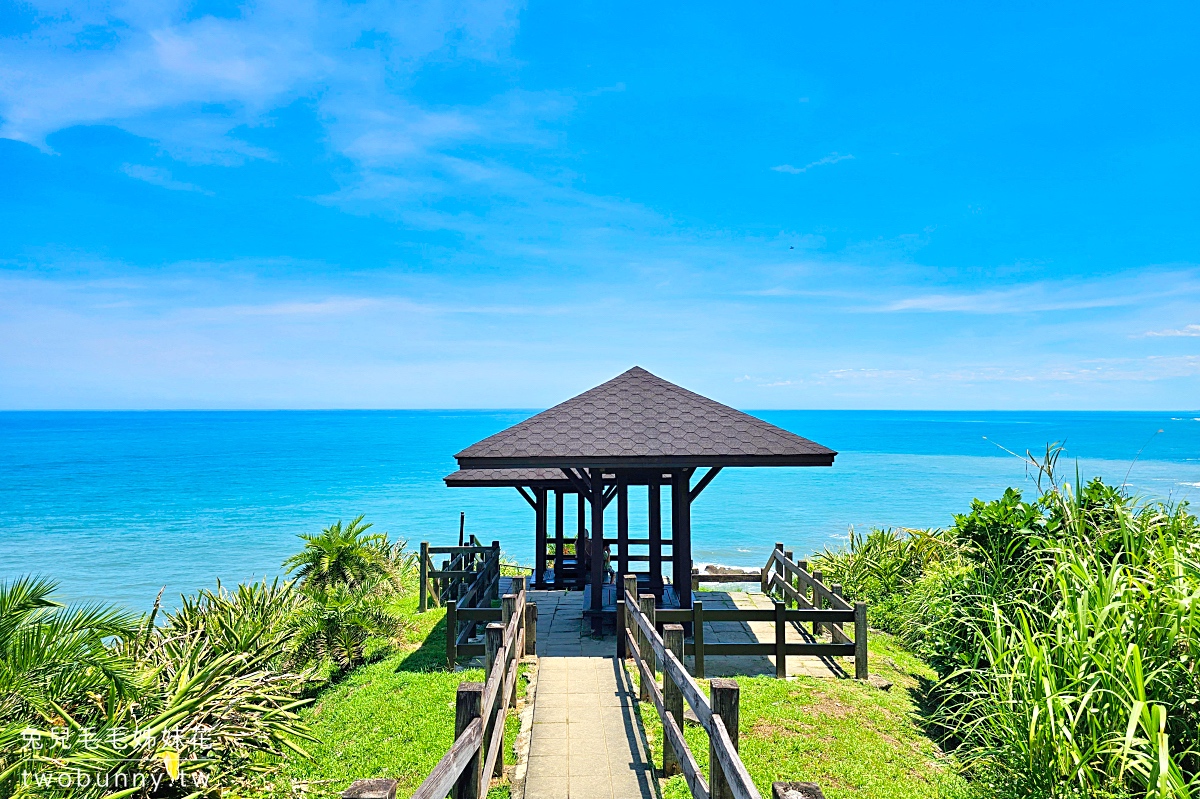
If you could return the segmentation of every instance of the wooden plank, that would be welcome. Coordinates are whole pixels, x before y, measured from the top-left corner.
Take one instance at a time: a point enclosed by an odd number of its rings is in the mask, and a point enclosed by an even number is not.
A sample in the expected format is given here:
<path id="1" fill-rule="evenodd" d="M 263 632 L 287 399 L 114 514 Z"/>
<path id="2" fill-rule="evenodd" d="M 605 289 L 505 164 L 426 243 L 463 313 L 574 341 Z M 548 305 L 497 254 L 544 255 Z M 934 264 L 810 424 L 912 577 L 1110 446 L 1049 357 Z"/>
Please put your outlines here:
<path id="1" fill-rule="evenodd" d="M 742 573 L 708 574 L 702 573 L 696 573 L 692 576 L 695 582 L 704 583 L 744 583 L 759 582 L 761 578 L 761 572 L 744 572 Z"/>
<path id="2" fill-rule="evenodd" d="M 714 726 L 715 734 L 710 731 L 710 754 L 715 754 L 725 775 L 733 799 L 761 799 L 761 796 L 740 757 L 729 733 L 719 715 L 716 715 Z"/>
<path id="3" fill-rule="evenodd" d="M 462 658 L 471 658 L 486 654 L 484 644 L 480 643 L 457 644 L 456 651 L 457 657 Z"/>
<path id="4" fill-rule="evenodd" d="M 703 644 L 705 656 L 774 656 L 778 646 L 774 643 L 711 643 L 707 642 Z M 786 643 L 786 653 L 788 657 L 805 655 L 830 657 L 837 656 L 852 656 L 856 653 L 854 643 Z M 686 654 L 695 655 L 694 644 L 685 644 Z"/>
<path id="5" fill-rule="evenodd" d="M 516 677 L 518 661 L 514 659 L 509 668 L 501 692 L 501 702 L 494 719 L 490 745 L 483 771 L 485 775 L 502 776 L 503 760 L 498 757 L 503 750 L 505 719 L 510 705 L 509 700 L 511 694 L 515 693 Z"/>
<path id="6" fill-rule="evenodd" d="M 682 733 L 675 719 L 668 711 L 665 715 L 660 715 L 664 731 L 664 736 L 672 747 L 684 754 L 680 759 L 680 772 L 683 776 L 694 799 L 709 799 L 710 795 L 708 783 L 704 780 L 701 770 L 692 753 L 687 747 Z"/>
<path id="7" fill-rule="evenodd" d="M 482 741 L 482 719 L 476 717 L 455 740 L 451 747 L 412 795 L 410 799 L 445 799 L 480 748 Z"/>
<path id="8" fill-rule="evenodd" d="M 693 608 L 694 617 L 693 636 L 694 676 L 698 679 L 703 679 L 705 675 L 705 655 L 704 626 L 708 615 L 704 608 L 702 601 L 695 601 Z"/>
<path id="9" fill-rule="evenodd" d="M 429 546 L 428 550 L 430 554 L 482 554 L 490 551 L 490 547 L 478 546 L 440 546 L 442 547 Z"/>

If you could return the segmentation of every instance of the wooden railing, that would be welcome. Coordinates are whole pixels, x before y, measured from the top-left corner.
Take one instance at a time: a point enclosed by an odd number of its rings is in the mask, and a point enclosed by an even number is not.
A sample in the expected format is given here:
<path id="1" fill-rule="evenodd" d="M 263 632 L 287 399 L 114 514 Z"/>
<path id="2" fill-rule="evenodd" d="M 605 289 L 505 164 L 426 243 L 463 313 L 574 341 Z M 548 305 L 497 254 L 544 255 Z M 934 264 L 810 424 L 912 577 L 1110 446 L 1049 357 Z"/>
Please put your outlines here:
<path id="1" fill-rule="evenodd" d="M 455 600 L 460 608 L 490 605 L 491 600 L 497 598 L 500 572 L 500 543 L 494 540 L 490 546 L 483 546 L 472 534 L 469 545 L 433 547 L 426 542 L 421 542 L 419 557 L 419 589 L 418 612 L 424 612 L 428 607 L 443 605 Z M 436 554 L 448 555 L 440 569 L 435 569 L 432 558 Z"/>
<path id="2" fill-rule="evenodd" d="M 636 595 L 636 575 L 626 575 L 622 595 L 617 604 L 618 656 L 623 659 L 632 656 L 638 669 L 641 701 L 652 701 L 662 723 L 664 734 L 663 771 L 666 775 L 682 774 L 694 799 L 762 799 L 738 754 L 738 723 L 739 687 L 735 680 L 715 679 L 710 681 L 711 697 L 707 697 L 683 665 L 684 647 L 682 624 L 665 623 L 661 637 L 658 631 L 654 595 L 648 594 Z M 709 737 L 709 774 L 706 780 L 688 746 L 682 730 L 685 699 Z M 657 673 L 660 668 L 663 673 L 663 687 L 659 689 Z"/>
<path id="3" fill-rule="evenodd" d="M 762 571 L 730 575 L 693 575 L 693 580 L 720 582 L 747 582 L 748 578 L 760 581 L 763 591 L 775 599 L 773 609 L 706 609 L 702 600 L 694 600 L 691 610 L 659 609 L 656 616 L 658 624 L 677 623 L 689 625 L 692 630 L 692 641 L 685 644 L 685 653 L 694 657 L 693 673 L 698 679 L 705 676 L 705 656 L 774 656 L 777 677 L 786 678 L 788 656 L 854 657 L 856 679 L 868 679 L 866 603 L 858 602 L 851 605 L 842 598 L 840 585 L 824 586 L 821 573 L 809 574 L 806 561 L 797 565 L 779 543 Z M 774 622 L 775 637 L 774 643 L 706 643 L 704 626 L 705 622 Z M 791 625 L 811 623 L 814 638 L 820 637 L 824 628 L 830 631 L 831 642 L 817 641 L 787 642 L 787 631 Z M 845 624 L 853 625 L 853 639 L 845 631 Z"/>
<path id="4" fill-rule="evenodd" d="M 527 604 L 524 577 L 514 580 L 514 593 L 502 597 L 501 619 L 488 624 L 485 633 L 485 683 L 464 682 L 459 685 L 456 698 L 455 739 L 451 747 L 412 795 L 412 799 L 444 799 L 450 794 L 456 799 L 482 799 L 487 795 L 491 777 L 503 774 L 504 723 L 508 709 L 516 703 L 518 666 L 523 655 L 530 653 L 533 641 L 526 638 L 535 628 L 527 623 L 528 610 L 535 606 Z M 350 795 L 357 786 L 382 781 L 359 781 L 345 793 Z M 396 784 L 388 779 L 393 797 Z"/>

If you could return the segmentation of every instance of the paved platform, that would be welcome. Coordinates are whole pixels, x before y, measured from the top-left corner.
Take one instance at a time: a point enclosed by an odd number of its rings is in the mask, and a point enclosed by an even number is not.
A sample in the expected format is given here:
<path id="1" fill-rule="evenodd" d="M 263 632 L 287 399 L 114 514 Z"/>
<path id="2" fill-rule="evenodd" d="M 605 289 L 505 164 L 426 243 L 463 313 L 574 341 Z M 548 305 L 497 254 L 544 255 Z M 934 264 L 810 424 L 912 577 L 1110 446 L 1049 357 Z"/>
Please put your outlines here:
<path id="1" fill-rule="evenodd" d="M 775 622 L 705 622 L 704 639 L 706 643 L 760 643 L 775 644 Z M 705 678 L 762 675 L 775 676 L 775 656 L 711 656 L 705 655 Z M 792 655 L 787 658 L 787 675 L 792 676 L 807 676 L 821 678 L 845 678 L 853 673 L 853 658 L 842 658 Z M 702 601 L 706 610 L 725 609 L 774 609 L 772 598 L 760 593 L 707 591 L 695 593 L 695 599 Z M 787 633 L 787 642 L 792 643 L 831 641 L 830 635 L 825 633 L 818 639 L 797 624 L 790 624 Z M 694 671 L 694 658 L 689 656 L 685 660 L 688 669 Z"/>

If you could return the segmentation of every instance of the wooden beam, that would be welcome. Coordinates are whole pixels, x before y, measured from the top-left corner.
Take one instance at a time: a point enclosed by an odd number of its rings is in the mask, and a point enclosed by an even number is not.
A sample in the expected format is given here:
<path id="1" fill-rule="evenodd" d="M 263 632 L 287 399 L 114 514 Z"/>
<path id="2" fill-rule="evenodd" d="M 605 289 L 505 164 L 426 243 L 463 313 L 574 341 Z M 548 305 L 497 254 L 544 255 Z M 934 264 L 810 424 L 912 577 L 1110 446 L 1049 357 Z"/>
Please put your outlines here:
<path id="1" fill-rule="evenodd" d="M 623 575 L 627 573 L 629 561 L 629 518 L 628 485 L 624 475 L 618 473 L 617 480 L 617 499 L 618 503 L 617 518 L 617 567 L 616 574 Z"/>
<path id="2" fill-rule="evenodd" d="M 661 495 L 658 477 L 652 479 L 647 488 L 648 506 L 649 568 L 651 590 L 660 601 L 663 593 L 662 563 L 663 545 L 661 519 Z"/>
<path id="3" fill-rule="evenodd" d="M 689 497 L 689 501 L 694 501 L 701 493 L 712 481 L 723 468 L 718 466 L 710 468 L 697 484 L 690 490 Z"/>
<path id="4" fill-rule="evenodd" d="M 539 588 L 545 588 L 545 579 L 544 575 L 547 564 L 548 492 L 547 488 L 538 488 L 534 489 L 536 499 L 535 512 L 535 564 L 534 585 Z"/>
<path id="5" fill-rule="evenodd" d="M 575 469 L 563 468 L 561 471 L 575 487 L 580 494 L 581 498 L 591 493 L 591 485 L 580 469 L 578 473 Z"/>
<path id="6" fill-rule="evenodd" d="M 604 523 L 604 513 L 603 478 L 601 469 L 591 470 L 590 481 L 596 489 L 591 494 L 592 526 L 591 531 L 590 562 L 591 610 L 602 611 Z M 593 624 L 594 630 L 602 624 L 602 618 L 598 614 L 593 616 Z"/>
<path id="7" fill-rule="evenodd" d="M 525 488 L 521 486 L 517 486 L 516 489 L 519 494 L 525 499 L 528 504 L 536 510 L 537 508 L 537 504 L 533 497 L 527 492 Z"/>
<path id="8" fill-rule="evenodd" d="M 565 544 L 564 529 L 564 491 L 560 489 L 555 491 L 555 551 L 554 570 L 555 578 L 554 583 L 556 588 L 564 587 L 562 572 L 563 572 L 563 552 Z"/>
<path id="9" fill-rule="evenodd" d="M 617 485 L 613 484 L 606 489 L 604 489 L 603 501 L 605 509 L 609 505 L 617 493 Z"/>

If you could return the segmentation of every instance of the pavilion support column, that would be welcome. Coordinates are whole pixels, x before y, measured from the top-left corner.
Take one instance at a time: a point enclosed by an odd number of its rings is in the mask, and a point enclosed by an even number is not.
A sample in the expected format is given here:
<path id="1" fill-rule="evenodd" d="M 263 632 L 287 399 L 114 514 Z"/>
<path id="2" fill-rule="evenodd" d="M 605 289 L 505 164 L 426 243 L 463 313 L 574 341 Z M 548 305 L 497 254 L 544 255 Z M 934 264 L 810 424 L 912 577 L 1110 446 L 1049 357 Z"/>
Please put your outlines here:
<path id="1" fill-rule="evenodd" d="M 672 472 L 672 565 L 673 581 L 678 596 L 681 610 L 692 608 L 691 577 L 692 561 L 690 519 L 690 470 L 678 470 Z"/>
<path id="2" fill-rule="evenodd" d="M 648 488 L 649 577 L 651 591 L 661 604 L 663 593 L 662 560 L 663 549 L 662 540 L 660 477 L 657 473 L 649 479 Z"/>
<path id="3" fill-rule="evenodd" d="M 618 472 L 617 479 L 617 501 L 618 505 L 617 518 L 617 537 L 618 545 L 616 574 L 622 577 L 629 573 L 629 514 L 628 491 L 628 476 Z"/>
<path id="4" fill-rule="evenodd" d="M 602 619 L 599 613 L 603 606 L 603 588 L 604 504 L 603 470 L 598 468 L 590 470 L 592 523 L 590 557 L 590 585 L 591 589 L 590 608 L 593 612 L 592 621 L 593 632 L 602 632 Z"/>
<path id="5" fill-rule="evenodd" d="M 578 495 L 577 508 L 577 532 L 575 549 L 576 551 L 577 587 L 582 590 L 587 582 L 587 575 L 585 568 L 588 563 L 588 548 L 586 524 L 587 501 L 588 497 L 582 493 Z"/>
<path id="6" fill-rule="evenodd" d="M 544 488 L 535 488 L 535 563 L 534 588 L 545 588 L 545 573 L 547 562 L 548 490 Z"/>
<path id="7" fill-rule="evenodd" d="M 564 491 L 560 489 L 555 489 L 555 531 L 554 588 L 563 588 L 563 567 L 564 533 Z"/>

